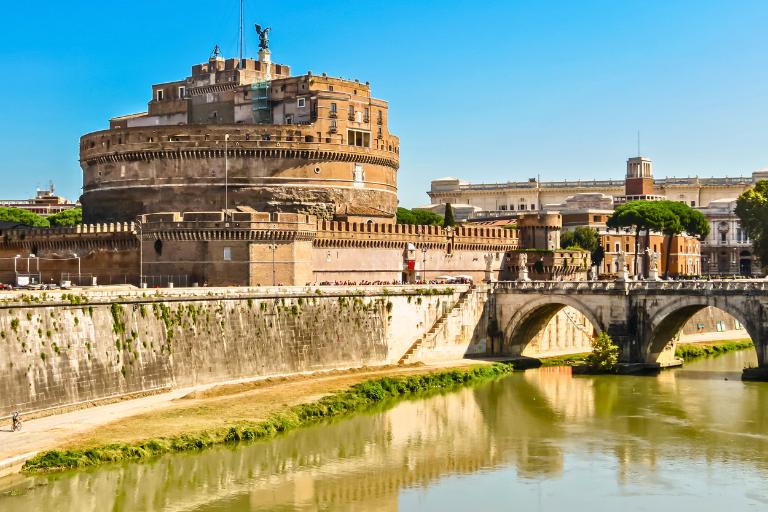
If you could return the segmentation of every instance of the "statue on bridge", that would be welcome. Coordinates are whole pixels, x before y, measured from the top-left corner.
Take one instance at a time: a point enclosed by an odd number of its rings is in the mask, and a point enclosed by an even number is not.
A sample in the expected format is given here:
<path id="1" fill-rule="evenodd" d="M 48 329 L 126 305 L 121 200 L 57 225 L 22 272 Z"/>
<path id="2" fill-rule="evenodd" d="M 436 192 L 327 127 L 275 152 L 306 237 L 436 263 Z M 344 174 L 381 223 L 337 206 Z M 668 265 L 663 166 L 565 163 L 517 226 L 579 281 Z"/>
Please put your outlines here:
<path id="1" fill-rule="evenodd" d="M 626 255 L 624 251 L 619 250 L 617 257 L 617 281 L 625 282 L 629 280 L 626 261 Z"/>
<path id="2" fill-rule="evenodd" d="M 656 281 L 660 280 L 659 275 L 659 253 L 648 248 L 649 262 L 649 272 L 648 279 L 651 280 Z"/>
<path id="3" fill-rule="evenodd" d="M 528 274 L 527 257 L 527 253 L 520 251 L 518 254 L 518 281 L 530 281 Z"/>

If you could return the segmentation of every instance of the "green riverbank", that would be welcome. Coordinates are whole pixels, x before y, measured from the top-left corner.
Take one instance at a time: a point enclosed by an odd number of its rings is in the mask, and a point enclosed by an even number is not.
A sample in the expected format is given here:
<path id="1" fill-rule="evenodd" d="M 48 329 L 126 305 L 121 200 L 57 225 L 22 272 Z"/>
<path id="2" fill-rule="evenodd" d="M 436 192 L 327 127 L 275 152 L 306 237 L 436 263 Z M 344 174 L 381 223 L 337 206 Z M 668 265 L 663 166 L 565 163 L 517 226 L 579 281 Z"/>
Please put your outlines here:
<path id="1" fill-rule="evenodd" d="M 675 351 L 675 356 L 687 361 L 690 360 L 705 357 L 715 357 L 730 352 L 749 349 L 754 347 L 752 340 L 737 340 L 730 341 L 707 343 L 686 343 L 678 344 Z"/>
<path id="2" fill-rule="evenodd" d="M 270 416 L 268 420 L 257 422 L 242 422 L 191 434 L 150 439 L 135 443 L 120 443 L 66 450 L 53 450 L 42 453 L 24 463 L 23 471 L 29 473 L 56 471 L 94 466 L 105 463 L 139 461 L 169 453 L 199 450 L 210 446 L 273 438 L 277 435 L 327 419 L 336 418 L 367 410 L 387 400 L 419 396 L 426 393 L 444 391 L 492 380 L 513 373 L 512 365 L 498 363 L 491 365 L 474 367 L 470 369 L 443 371 L 419 375 L 388 377 L 362 382 L 352 386 L 347 390 L 330 395 L 314 402 L 288 407 Z"/>
<path id="3" fill-rule="evenodd" d="M 589 353 L 579 353 L 577 354 L 572 354 L 539 359 L 541 362 L 541 366 L 545 367 L 558 366 L 573 366 L 579 364 L 583 364 Z"/>

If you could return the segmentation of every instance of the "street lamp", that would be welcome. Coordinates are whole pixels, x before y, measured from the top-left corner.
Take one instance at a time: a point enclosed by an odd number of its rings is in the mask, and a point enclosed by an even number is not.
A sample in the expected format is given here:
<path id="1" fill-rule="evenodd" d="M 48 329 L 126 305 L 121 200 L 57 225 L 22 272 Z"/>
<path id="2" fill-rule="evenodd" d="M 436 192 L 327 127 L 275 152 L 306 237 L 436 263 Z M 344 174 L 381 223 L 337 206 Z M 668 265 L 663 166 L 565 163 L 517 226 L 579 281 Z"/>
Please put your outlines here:
<path id="1" fill-rule="evenodd" d="M 77 260 L 78 270 L 78 286 L 82 286 L 81 277 L 81 263 L 80 258 L 76 253 L 72 253 L 72 256 Z"/>
<path id="2" fill-rule="evenodd" d="M 140 246 L 139 257 L 140 274 L 139 275 L 139 287 L 142 288 L 144 287 L 143 272 L 143 225 L 141 221 L 137 219 L 134 223 L 138 230 L 139 246 Z"/>
<path id="3" fill-rule="evenodd" d="M 276 278 L 275 259 L 275 255 L 277 248 L 277 244 L 273 243 L 268 245 L 269 248 L 272 252 L 272 286 L 276 286 Z"/>
<path id="4" fill-rule="evenodd" d="M 225 193 L 224 210 L 226 211 L 228 208 L 228 144 L 229 134 L 225 134 L 224 142 L 225 150 Z"/>
<path id="5" fill-rule="evenodd" d="M 17 260 L 21 257 L 18 253 L 14 258 L 14 272 L 16 276 L 18 274 L 17 267 Z"/>
<path id="6" fill-rule="evenodd" d="M 424 283 L 427 283 L 426 262 L 427 247 L 423 247 L 421 250 L 423 256 L 423 260 L 422 269 L 423 276 L 422 278 Z"/>

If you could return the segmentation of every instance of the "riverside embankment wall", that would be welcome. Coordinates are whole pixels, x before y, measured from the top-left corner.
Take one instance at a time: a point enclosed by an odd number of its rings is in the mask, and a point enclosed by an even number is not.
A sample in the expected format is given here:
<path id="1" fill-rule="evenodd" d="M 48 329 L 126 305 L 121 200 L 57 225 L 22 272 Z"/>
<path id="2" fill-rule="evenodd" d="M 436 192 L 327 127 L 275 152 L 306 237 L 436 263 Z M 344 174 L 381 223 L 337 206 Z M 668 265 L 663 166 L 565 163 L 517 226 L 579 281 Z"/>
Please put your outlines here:
<path id="1" fill-rule="evenodd" d="M 315 288 L 208 288 L 156 291 L 131 291 L 53 292 L 29 294 L 0 294 L 0 418 L 14 410 L 35 411 L 110 398 L 241 378 L 396 363 L 412 344 L 454 306 L 467 286 L 443 287 L 400 286 L 356 288 L 331 287 Z"/>

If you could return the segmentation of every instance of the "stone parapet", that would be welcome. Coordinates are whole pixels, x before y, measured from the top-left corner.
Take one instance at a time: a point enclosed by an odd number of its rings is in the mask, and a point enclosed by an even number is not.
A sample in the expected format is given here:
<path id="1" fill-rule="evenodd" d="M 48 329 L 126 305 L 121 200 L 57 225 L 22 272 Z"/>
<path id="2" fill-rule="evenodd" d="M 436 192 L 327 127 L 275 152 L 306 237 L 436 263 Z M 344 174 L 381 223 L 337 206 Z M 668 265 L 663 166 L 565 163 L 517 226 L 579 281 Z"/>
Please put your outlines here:
<path id="1" fill-rule="evenodd" d="M 399 165 L 399 146 L 394 136 L 395 144 L 382 150 L 336 143 L 321 142 L 316 140 L 316 129 L 310 125 L 208 125 L 202 126 L 189 125 L 185 126 L 159 126 L 126 128 L 93 132 L 80 137 L 80 161 L 85 165 L 123 161 L 137 161 L 160 158 L 185 160 L 199 158 L 207 159 L 214 157 L 223 158 L 225 137 L 229 135 L 228 148 L 231 157 L 286 158 L 299 158 L 313 160 L 336 160 L 383 165 L 397 169 Z"/>
<path id="2" fill-rule="evenodd" d="M 427 226 L 392 224 L 362 223 L 350 223 L 331 221 L 319 221 L 315 246 L 320 247 L 352 246 L 365 247 L 400 247 L 409 242 L 422 248 L 443 248 L 449 245 L 454 249 L 505 251 L 518 247 L 519 243 L 516 230 L 485 227 L 468 227 L 444 228 L 437 226 Z"/>
<path id="3" fill-rule="evenodd" d="M 137 246 L 135 237 L 136 225 L 132 222 L 118 223 L 85 224 L 68 227 L 42 228 L 27 227 L 0 231 L 2 238 L 1 247 L 12 248 L 28 248 L 33 247 L 49 249 L 57 248 L 77 243 L 89 248 L 94 248 L 102 242 L 108 242 L 110 249 L 116 245 L 123 249 Z"/>
<path id="4" fill-rule="evenodd" d="M 230 212 L 188 212 L 184 213 L 172 212 L 140 215 L 142 227 L 141 235 L 145 241 L 152 239 L 186 241 L 225 240 L 248 241 L 312 241 L 315 237 L 317 222 L 315 216 L 300 214 L 286 213 L 250 212 L 228 211 Z"/>

